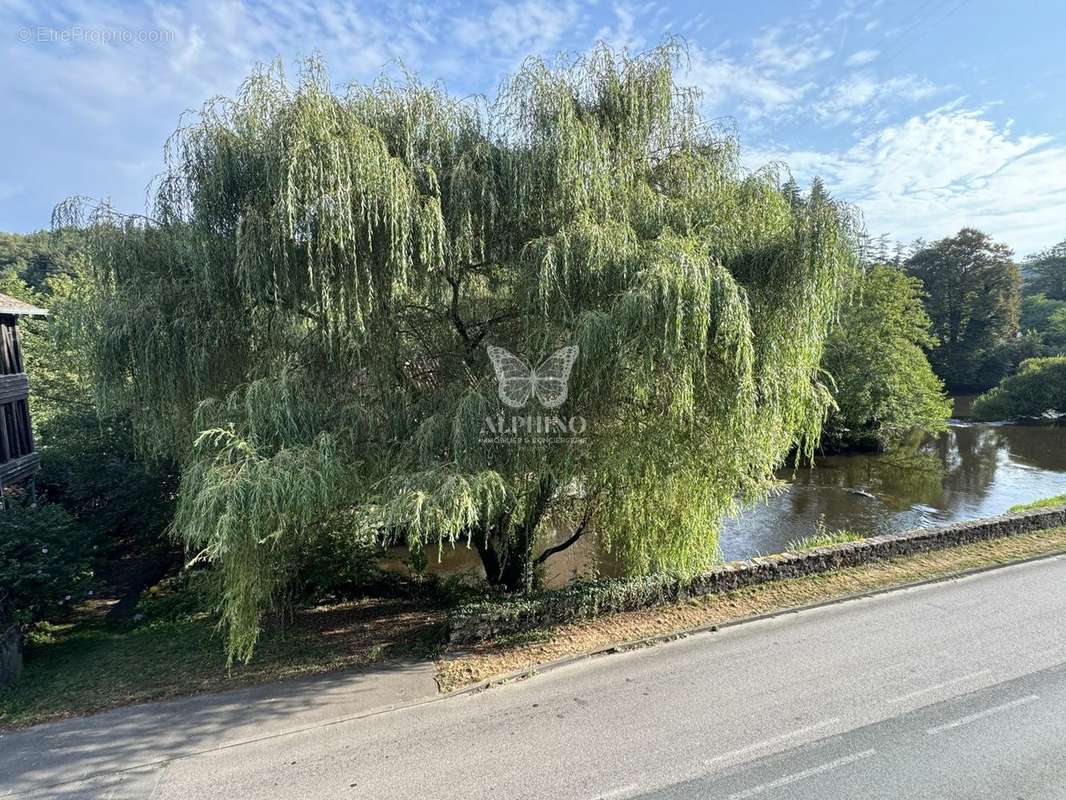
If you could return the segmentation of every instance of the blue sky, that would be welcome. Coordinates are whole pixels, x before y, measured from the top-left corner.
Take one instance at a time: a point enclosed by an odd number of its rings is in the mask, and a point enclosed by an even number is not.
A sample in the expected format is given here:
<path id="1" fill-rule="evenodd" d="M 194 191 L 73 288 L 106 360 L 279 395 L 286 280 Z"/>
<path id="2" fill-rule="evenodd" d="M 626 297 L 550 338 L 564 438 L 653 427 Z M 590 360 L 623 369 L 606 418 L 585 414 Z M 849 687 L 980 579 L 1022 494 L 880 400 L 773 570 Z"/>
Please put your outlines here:
<path id="1" fill-rule="evenodd" d="M 233 94 L 253 64 L 280 56 L 288 64 L 316 49 L 324 55 L 335 82 L 369 81 L 395 60 L 459 94 L 488 93 L 527 55 L 584 50 L 598 39 L 639 51 L 678 33 L 689 41 L 692 59 L 685 81 L 702 89 L 705 113 L 733 124 L 745 148 L 746 166 L 784 160 L 801 181 L 820 174 L 834 193 L 860 207 L 870 232 L 904 240 L 945 237 L 966 224 L 982 228 L 1024 255 L 1066 238 L 1066 59 L 1062 54 L 1066 5 L 1056 0 L 901 0 L 897 2 L 729 2 L 647 3 L 526 0 L 517 3 L 439 2 L 384 3 L 287 0 L 172 3 L 0 0 L 1 83 L 6 113 L 0 132 L 0 230 L 27 231 L 47 226 L 53 205 L 71 194 L 108 197 L 122 210 L 143 211 L 146 185 L 161 167 L 162 145 L 183 112 L 218 94 Z"/>

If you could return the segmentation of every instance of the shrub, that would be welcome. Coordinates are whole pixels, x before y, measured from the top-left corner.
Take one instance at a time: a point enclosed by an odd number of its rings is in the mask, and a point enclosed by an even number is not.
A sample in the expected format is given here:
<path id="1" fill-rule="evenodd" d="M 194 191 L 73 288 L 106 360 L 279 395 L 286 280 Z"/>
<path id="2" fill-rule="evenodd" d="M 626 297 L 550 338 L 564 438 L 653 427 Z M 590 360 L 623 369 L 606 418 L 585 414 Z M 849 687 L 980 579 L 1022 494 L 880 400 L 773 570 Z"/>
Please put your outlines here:
<path id="1" fill-rule="evenodd" d="M 980 420 L 998 420 L 1040 416 L 1049 411 L 1060 413 L 1066 412 L 1066 356 L 1028 359 L 1021 364 L 1017 374 L 1007 377 L 995 388 L 979 397 L 973 404 L 973 416 Z"/>
<path id="2" fill-rule="evenodd" d="M 71 514 L 88 536 L 100 545 L 101 555 L 115 557 L 112 551 L 145 550 L 156 546 L 173 547 L 163 536 L 173 512 L 173 497 L 176 490 L 176 476 L 169 464 L 148 464 L 134 457 L 131 431 L 127 420 L 120 418 L 99 418 L 93 408 L 73 408 L 56 415 L 40 428 L 41 470 L 37 478 L 37 490 L 48 502 L 58 504 Z"/>
<path id="3" fill-rule="evenodd" d="M 309 536 L 295 557 L 295 577 L 292 583 L 294 599 L 306 604 L 313 604 L 333 599 L 350 599 L 371 594 L 393 594 L 399 591 L 400 576 L 383 572 L 375 561 L 382 547 L 376 543 L 359 541 L 346 534 L 338 522 L 331 519 L 324 521 L 316 535 Z"/>
<path id="4" fill-rule="evenodd" d="M 25 626 L 64 610 L 92 593 L 93 575 L 90 565 L 91 545 L 69 514 L 58 506 L 49 504 L 38 508 L 16 506 L 0 512 L 0 599 L 4 598 L 14 606 L 18 621 Z"/>
<path id="5" fill-rule="evenodd" d="M 178 622 L 213 613 L 219 604 L 220 592 L 218 576 L 210 570 L 190 569 L 162 580 L 145 592 L 136 605 L 137 613 L 143 617 L 146 624 L 158 621 Z"/>

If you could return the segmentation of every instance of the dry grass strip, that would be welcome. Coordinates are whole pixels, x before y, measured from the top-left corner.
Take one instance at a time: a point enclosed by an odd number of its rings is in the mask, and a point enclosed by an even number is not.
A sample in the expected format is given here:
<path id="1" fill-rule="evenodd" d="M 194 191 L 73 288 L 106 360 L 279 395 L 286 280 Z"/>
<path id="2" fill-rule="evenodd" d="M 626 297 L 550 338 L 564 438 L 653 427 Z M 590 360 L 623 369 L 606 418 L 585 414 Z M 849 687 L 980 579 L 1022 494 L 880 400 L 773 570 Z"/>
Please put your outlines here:
<path id="1" fill-rule="evenodd" d="M 860 593 L 1066 550 L 1066 527 L 992 540 L 814 575 L 755 586 L 723 594 L 703 596 L 686 602 L 639 611 L 614 614 L 595 620 L 559 626 L 517 638 L 486 642 L 466 652 L 450 654 L 437 662 L 440 691 L 448 691 L 568 656 L 593 651 L 616 643 L 627 642 L 750 617 Z"/>

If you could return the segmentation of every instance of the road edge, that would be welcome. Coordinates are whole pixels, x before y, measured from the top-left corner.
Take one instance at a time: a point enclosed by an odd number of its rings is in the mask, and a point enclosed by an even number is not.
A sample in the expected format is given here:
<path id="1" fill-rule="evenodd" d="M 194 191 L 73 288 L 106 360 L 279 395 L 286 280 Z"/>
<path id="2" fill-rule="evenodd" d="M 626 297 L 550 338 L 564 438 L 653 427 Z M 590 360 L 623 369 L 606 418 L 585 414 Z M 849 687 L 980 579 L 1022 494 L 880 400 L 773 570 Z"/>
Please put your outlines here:
<path id="1" fill-rule="evenodd" d="M 899 584 L 846 594 L 823 600 L 742 617 L 718 623 L 711 623 L 630 640 L 621 640 L 589 650 L 569 655 L 484 679 L 473 684 L 441 693 L 429 702 L 478 693 L 497 686 L 522 680 L 596 657 L 642 649 L 683 639 L 696 635 L 712 633 L 753 623 L 892 593 L 970 577 L 993 571 L 1066 556 L 1066 548 L 1015 560 L 972 568 Z M 456 652 L 456 656 L 461 658 L 462 652 Z"/>
<path id="2" fill-rule="evenodd" d="M 848 594 L 820 601 L 706 625 L 702 625 L 627 641 L 620 641 L 580 653 L 571 654 L 557 659 L 488 678 L 471 685 L 404 703 L 389 704 L 360 712 L 322 720 L 311 724 L 284 729 L 159 758 L 149 759 L 117 769 L 99 769 L 85 773 L 77 779 L 50 783 L 38 788 L 48 789 L 81 784 L 109 775 L 116 775 L 193 758 L 208 753 L 234 748 L 391 713 L 407 711 L 461 697 L 478 694 L 494 687 L 515 682 L 596 657 L 642 649 L 724 629 L 743 626 L 752 623 L 882 595 L 970 577 L 993 571 L 1066 556 L 1066 548 L 1011 561 L 967 569 L 925 579 Z M 11 792 L 0 790 L 0 798 L 14 797 Z M 22 730 L 30 731 L 37 725 Z"/>

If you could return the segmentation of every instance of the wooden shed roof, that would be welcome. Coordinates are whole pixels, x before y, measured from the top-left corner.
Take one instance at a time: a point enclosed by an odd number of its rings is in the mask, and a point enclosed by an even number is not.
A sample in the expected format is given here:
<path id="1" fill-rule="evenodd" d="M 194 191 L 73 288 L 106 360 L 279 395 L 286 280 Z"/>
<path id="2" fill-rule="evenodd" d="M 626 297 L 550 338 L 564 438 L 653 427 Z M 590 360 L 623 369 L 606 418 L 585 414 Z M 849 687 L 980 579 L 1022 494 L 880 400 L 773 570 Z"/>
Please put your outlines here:
<path id="1" fill-rule="evenodd" d="M 0 293 L 0 315 L 30 316 L 37 317 L 43 317 L 48 315 L 47 311 L 4 294 Z"/>

